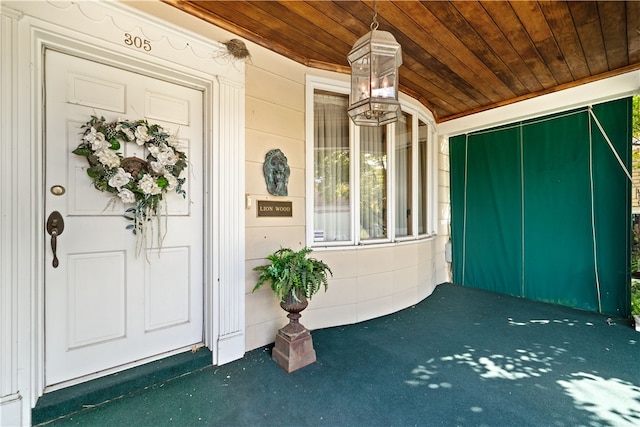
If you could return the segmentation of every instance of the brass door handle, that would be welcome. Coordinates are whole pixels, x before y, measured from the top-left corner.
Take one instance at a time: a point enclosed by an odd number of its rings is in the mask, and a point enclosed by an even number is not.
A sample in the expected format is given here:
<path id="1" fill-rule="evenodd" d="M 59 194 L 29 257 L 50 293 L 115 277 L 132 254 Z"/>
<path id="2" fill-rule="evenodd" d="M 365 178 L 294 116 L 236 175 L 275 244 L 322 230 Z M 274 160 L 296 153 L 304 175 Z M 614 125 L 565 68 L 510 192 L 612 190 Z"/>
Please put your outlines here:
<path id="1" fill-rule="evenodd" d="M 59 261 L 57 257 L 57 237 L 61 235 L 64 229 L 64 221 L 62 215 L 57 211 L 53 211 L 49 216 L 47 222 L 46 228 L 49 235 L 51 235 L 51 246 L 53 254 L 53 258 L 52 265 L 56 269 L 59 265 Z"/>

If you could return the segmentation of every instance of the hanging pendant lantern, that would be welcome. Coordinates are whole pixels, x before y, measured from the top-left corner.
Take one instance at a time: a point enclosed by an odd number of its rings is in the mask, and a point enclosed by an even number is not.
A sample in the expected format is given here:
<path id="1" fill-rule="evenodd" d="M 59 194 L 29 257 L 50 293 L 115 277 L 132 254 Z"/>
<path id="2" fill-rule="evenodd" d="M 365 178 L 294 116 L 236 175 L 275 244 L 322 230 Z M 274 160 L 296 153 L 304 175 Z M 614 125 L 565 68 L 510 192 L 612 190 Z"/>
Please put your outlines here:
<path id="1" fill-rule="evenodd" d="M 402 62 L 401 46 L 390 32 L 378 31 L 377 12 L 374 0 L 374 15 L 370 32 L 362 37 L 356 42 L 348 56 L 351 67 L 351 81 L 350 104 L 348 110 L 348 114 L 356 125 L 365 126 L 379 126 L 399 120 L 401 112 L 400 105 L 398 101 L 398 69 Z"/>

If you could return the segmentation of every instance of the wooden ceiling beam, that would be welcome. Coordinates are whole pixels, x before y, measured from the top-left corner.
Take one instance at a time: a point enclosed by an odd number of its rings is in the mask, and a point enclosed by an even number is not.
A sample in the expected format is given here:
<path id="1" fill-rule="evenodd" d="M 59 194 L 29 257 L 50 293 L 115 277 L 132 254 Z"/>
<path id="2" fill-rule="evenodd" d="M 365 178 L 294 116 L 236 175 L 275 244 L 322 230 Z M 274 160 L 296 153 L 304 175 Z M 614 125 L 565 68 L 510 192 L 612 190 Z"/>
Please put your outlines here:
<path id="1" fill-rule="evenodd" d="M 564 57 L 561 52 L 554 36 L 544 15 L 538 2 L 526 2 L 512 1 L 511 5 L 542 59 L 553 75 L 555 80 L 561 84 L 573 81 L 573 77 L 566 62 Z"/>
<path id="2" fill-rule="evenodd" d="M 582 52 L 586 60 L 590 75 L 598 75 L 609 71 L 605 50 L 604 41 L 600 25 L 600 21 L 596 3 L 594 2 L 569 2 L 568 6 L 570 10 L 578 36 Z"/>
<path id="3" fill-rule="evenodd" d="M 495 53 L 465 17 L 460 13 L 453 2 L 435 6 L 430 2 L 422 3 L 442 24 L 447 26 L 451 32 L 473 55 L 484 63 L 489 71 L 507 87 L 509 88 L 511 93 L 515 95 L 522 95 L 528 93 L 529 91 L 516 75 L 502 59 L 499 55 Z"/>
<path id="4" fill-rule="evenodd" d="M 465 1 L 460 2 L 452 2 L 451 5 L 456 8 L 461 15 L 469 24 L 489 47 L 506 65 L 509 69 L 524 85 L 529 93 L 543 89 L 543 87 L 537 77 L 530 69 L 506 38 L 500 29 L 479 2 Z"/>
<path id="5" fill-rule="evenodd" d="M 625 2 L 626 10 L 627 23 L 626 27 L 627 29 L 628 51 L 628 62 L 631 64 L 640 62 L 640 2 L 636 1 Z"/>
<path id="6" fill-rule="evenodd" d="M 508 41 L 518 53 L 544 88 L 551 88 L 557 85 L 557 81 L 530 38 L 525 28 L 509 2 L 483 2 L 482 5 Z"/>
<path id="7" fill-rule="evenodd" d="M 474 81 L 473 88 L 488 100 L 493 101 L 508 96 L 516 95 L 478 58 L 425 7 L 420 2 L 383 2 L 378 5 L 380 15 L 389 20 L 391 25 L 410 39 L 416 41 L 418 48 L 426 51 L 443 63 L 447 64 L 451 72 L 467 82 Z M 435 35 L 440 33 L 441 37 Z M 411 52 L 410 48 L 405 50 Z"/>
<path id="8" fill-rule="evenodd" d="M 640 2 L 543 0 L 501 1 L 412 1 L 390 0 L 377 2 L 379 30 L 389 31 L 402 46 L 403 64 L 400 68 L 399 90 L 417 99 L 432 111 L 437 121 L 444 121 L 590 82 L 640 67 Z M 162 0 L 168 4 L 306 66 L 347 74 L 351 71 L 346 57 L 356 40 L 369 31 L 373 16 L 373 0 L 303 0 L 243 1 Z"/>
<path id="9" fill-rule="evenodd" d="M 571 80 L 577 80 L 588 77 L 590 74 L 589 69 L 568 5 L 562 2 L 553 3 L 549 1 L 540 2 L 540 6 L 545 18 L 548 22 L 561 54 L 568 67 L 571 74 Z"/>
<path id="10" fill-rule="evenodd" d="M 599 1 L 597 5 L 601 23 L 602 31 L 609 70 L 617 69 L 628 64 L 628 50 L 625 9 L 625 2 L 613 1 Z"/>

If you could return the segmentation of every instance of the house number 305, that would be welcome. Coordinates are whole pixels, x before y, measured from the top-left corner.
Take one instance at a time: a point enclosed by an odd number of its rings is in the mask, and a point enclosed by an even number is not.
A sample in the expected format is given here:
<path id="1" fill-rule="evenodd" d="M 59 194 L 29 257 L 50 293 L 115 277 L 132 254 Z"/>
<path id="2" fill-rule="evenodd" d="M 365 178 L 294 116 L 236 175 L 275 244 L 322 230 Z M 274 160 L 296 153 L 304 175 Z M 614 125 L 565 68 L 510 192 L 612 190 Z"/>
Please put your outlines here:
<path id="1" fill-rule="evenodd" d="M 132 46 L 139 49 L 142 49 L 148 52 L 152 50 L 151 45 L 149 40 L 141 38 L 137 36 L 133 36 L 129 33 L 124 33 L 124 41 L 125 45 Z"/>

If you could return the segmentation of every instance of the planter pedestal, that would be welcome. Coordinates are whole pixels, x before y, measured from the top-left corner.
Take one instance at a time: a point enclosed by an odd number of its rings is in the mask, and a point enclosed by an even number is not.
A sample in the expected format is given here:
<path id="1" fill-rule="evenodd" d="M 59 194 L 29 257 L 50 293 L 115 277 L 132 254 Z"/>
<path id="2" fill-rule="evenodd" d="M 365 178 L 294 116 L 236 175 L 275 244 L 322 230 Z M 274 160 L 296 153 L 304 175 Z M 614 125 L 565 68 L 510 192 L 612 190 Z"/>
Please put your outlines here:
<path id="1" fill-rule="evenodd" d="M 282 308 L 288 312 L 289 323 L 278 331 L 275 342 L 275 346 L 272 353 L 272 359 L 289 373 L 306 366 L 316 361 L 316 355 L 313 345 L 311 334 L 298 320 L 301 316 L 300 312 L 306 308 L 308 303 L 304 297 L 298 297 L 302 301 L 297 301 L 290 295 L 285 301 L 280 304 Z"/>

